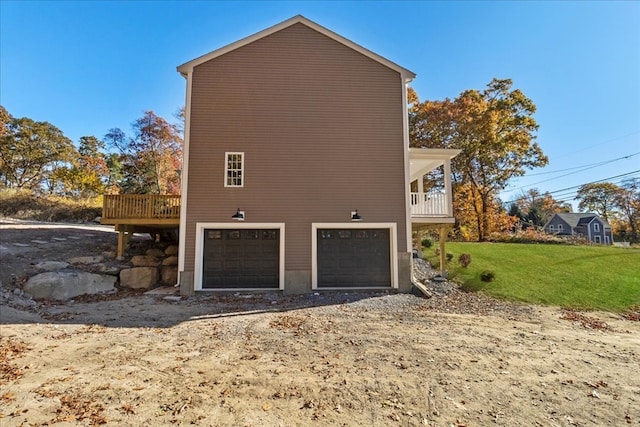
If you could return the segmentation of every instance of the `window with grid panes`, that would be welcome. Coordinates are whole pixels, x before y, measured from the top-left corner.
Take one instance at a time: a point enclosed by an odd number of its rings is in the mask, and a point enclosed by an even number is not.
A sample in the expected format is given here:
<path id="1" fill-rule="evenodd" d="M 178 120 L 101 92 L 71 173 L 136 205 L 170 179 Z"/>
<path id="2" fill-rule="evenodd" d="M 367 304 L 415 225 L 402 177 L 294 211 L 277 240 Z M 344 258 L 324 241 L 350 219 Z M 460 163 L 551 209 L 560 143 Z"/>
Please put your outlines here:
<path id="1" fill-rule="evenodd" d="M 243 187 L 244 165 L 244 153 L 240 152 L 226 152 L 225 175 L 225 187 Z"/>

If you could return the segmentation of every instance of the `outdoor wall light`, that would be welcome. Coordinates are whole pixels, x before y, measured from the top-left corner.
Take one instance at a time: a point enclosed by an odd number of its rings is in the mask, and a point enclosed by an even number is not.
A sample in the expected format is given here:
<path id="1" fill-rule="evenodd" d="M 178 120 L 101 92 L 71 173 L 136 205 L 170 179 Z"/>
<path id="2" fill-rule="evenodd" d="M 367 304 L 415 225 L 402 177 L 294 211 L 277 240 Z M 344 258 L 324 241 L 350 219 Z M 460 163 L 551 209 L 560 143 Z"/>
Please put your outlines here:
<path id="1" fill-rule="evenodd" d="M 239 221 L 244 221 L 245 217 L 245 213 L 238 208 L 236 213 L 232 215 L 231 219 Z"/>
<path id="2" fill-rule="evenodd" d="M 356 210 L 351 212 L 351 220 L 354 221 L 362 221 L 362 217 L 358 214 L 357 208 Z"/>

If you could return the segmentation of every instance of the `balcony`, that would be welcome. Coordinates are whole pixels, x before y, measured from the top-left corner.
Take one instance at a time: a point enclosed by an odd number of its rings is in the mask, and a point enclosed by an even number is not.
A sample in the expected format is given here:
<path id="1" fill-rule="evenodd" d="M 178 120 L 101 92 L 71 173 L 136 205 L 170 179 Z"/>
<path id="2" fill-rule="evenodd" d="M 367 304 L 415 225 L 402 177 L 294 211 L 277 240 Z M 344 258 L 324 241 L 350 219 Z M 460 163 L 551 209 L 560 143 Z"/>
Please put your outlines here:
<path id="1" fill-rule="evenodd" d="M 445 224 L 454 224 L 452 197 L 451 166 L 451 161 L 461 150 L 447 149 L 409 148 L 409 179 L 412 190 L 409 201 L 411 221 L 415 228 L 422 225 Z M 439 168 L 441 168 L 437 175 L 443 181 L 429 189 L 425 189 L 425 177 Z M 427 182 L 432 181 L 428 178 Z"/>
<path id="2" fill-rule="evenodd" d="M 411 193 L 411 218 L 418 218 L 435 217 L 440 218 L 453 216 L 448 208 L 449 204 L 447 195 L 442 192 L 430 192 L 428 193 Z"/>

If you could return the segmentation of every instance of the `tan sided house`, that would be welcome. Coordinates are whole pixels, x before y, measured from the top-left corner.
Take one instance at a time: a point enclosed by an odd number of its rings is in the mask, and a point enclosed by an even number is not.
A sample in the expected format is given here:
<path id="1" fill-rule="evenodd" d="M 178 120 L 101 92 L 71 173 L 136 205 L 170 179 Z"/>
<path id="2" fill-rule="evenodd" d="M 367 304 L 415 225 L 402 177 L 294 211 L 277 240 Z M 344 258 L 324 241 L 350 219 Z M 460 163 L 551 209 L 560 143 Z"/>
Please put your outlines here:
<path id="1" fill-rule="evenodd" d="M 182 294 L 210 290 L 282 290 L 291 294 L 334 289 L 396 289 L 407 292 L 411 286 L 412 231 L 424 226 L 440 226 L 453 223 L 450 174 L 450 162 L 457 150 L 409 149 L 406 85 L 415 77 L 414 73 L 299 15 L 274 26 L 177 67 L 186 80 L 185 152 L 180 214 L 179 277 Z M 445 180 L 437 191 L 425 192 L 421 186 L 410 184 L 436 168 L 441 168 Z"/>

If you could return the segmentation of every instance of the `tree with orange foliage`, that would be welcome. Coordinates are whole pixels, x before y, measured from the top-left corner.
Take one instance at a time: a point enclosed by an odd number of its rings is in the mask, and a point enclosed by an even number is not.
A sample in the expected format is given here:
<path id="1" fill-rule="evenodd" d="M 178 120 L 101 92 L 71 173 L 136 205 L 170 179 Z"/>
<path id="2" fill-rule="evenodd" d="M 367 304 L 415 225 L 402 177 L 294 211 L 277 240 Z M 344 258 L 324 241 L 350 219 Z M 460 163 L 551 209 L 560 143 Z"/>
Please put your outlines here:
<path id="1" fill-rule="evenodd" d="M 409 113 L 411 146 L 416 147 L 461 149 L 462 153 L 452 160 L 452 170 L 455 194 L 459 197 L 464 196 L 466 208 L 457 212 L 456 219 L 459 224 L 476 229 L 478 241 L 488 240 L 489 235 L 498 227 L 495 211 L 498 204 L 497 193 L 504 189 L 512 178 L 523 175 L 525 170 L 546 165 L 548 160 L 535 140 L 538 126 L 533 116 L 537 107 L 518 89 L 512 89 L 512 81 L 508 79 L 493 79 L 484 91 L 466 90 L 453 100 L 419 102 L 416 92 L 409 93 L 410 109 Z"/>

